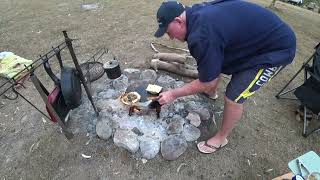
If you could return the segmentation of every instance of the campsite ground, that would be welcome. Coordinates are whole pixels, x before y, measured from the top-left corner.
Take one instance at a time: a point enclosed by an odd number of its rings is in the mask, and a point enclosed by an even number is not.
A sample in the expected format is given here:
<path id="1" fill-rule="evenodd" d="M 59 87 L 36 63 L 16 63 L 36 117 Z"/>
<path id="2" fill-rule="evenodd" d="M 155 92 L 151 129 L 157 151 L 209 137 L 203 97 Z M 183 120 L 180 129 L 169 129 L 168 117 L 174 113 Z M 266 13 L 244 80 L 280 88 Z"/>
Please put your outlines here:
<path id="1" fill-rule="evenodd" d="M 95 138 L 87 145 L 88 138 L 85 133 L 78 133 L 70 142 L 61 134 L 59 128 L 47 120 L 43 120 L 43 116 L 20 98 L 14 101 L 0 98 L 0 179 L 101 179 L 268 179 L 289 172 L 287 165 L 288 161 L 308 151 L 313 150 L 320 153 L 320 145 L 319 134 L 314 134 L 307 138 L 301 137 L 302 123 L 296 121 L 294 112 L 298 105 L 296 101 L 277 100 L 274 96 L 287 82 L 313 52 L 313 47 L 320 41 L 320 15 L 310 11 L 284 3 L 278 2 L 276 13 L 284 19 L 294 30 L 297 36 L 297 53 L 295 62 L 282 71 L 268 86 L 264 88 L 245 104 L 245 112 L 243 118 L 231 134 L 228 146 L 222 150 L 212 155 L 204 155 L 198 152 L 194 145 L 176 161 L 165 161 L 160 156 L 145 163 L 134 158 L 125 150 L 112 145 L 112 140 L 106 142 Z M 151 59 L 153 52 L 150 47 L 150 42 L 155 41 L 172 46 L 185 48 L 184 44 L 172 41 L 167 38 L 154 39 L 153 34 L 156 28 L 155 17 L 155 12 L 161 0 L 149 1 L 145 0 L 137 1 L 123 0 L 119 1 L 103 0 L 59 0 L 53 1 L 31 0 L 0 0 L 1 5 L 0 38 L 0 51 L 11 51 L 24 58 L 33 59 L 46 52 L 52 47 L 63 41 L 62 30 L 67 30 L 70 37 L 81 39 L 74 42 L 76 52 L 80 60 L 84 61 L 101 47 L 108 47 L 121 61 L 121 67 L 148 68 L 147 61 Z M 26 81 L 27 88 L 20 91 L 34 103 L 41 107 L 43 103 L 31 83 Z M 99 3 L 98 10 L 81 10 L 80 5 L 86 3 Z M 222 110 L 223 100 L 220 98 L 215 104 L 217 113 Z M 224 79 L 221 86 L 220 97 L 222 97 L 227 79 Z M 270 1 L 255 1 L 262 6 L 268 6 Z M 90 159 L 81 158 L 81 153 L 92 155 Z M 197 1 L 181 1 L 189 5 Z M 221 120 L 221 116 L 216 113 L 217 122 Z M 177 168 L 184 163 L 178 173 Z M 302 82 L 300 76 L 296 83 Z"/>

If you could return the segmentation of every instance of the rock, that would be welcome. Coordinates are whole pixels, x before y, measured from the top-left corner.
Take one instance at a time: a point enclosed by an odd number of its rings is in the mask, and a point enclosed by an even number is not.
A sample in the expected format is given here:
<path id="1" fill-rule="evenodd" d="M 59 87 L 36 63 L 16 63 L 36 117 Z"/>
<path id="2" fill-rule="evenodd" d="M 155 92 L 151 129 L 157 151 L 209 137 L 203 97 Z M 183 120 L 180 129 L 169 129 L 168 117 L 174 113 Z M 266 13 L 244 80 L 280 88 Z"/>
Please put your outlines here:
<path id="1" fill-rule="evenodd" d="M 185 152 L 187 148 L 187 143 L 185 137 L 181 135 L 171 135 L 161 143 L 161 153 L 164 159 L 169 160 L 175 160 Z"/>
<path id="2" fill-rule="evenodd" d="M 122 75 L 118 78 L 113 80 L 112 83 L 112 87 L 117 91 L 125 92 L 126 89 L 129 83 L 127 82 L 129 82 L 127 76 L 123 75 Z"/>
<path id="3" fill-rule="evenodd" d="M 94 133 L 96 126 L 92 124 L 88 124 L 87 128 L 87 132 L 90 133 L 94 134 Z"/>
<path id="4" fill-rule="evenodd" d="M 115 107 L 115 104 L 110 103 L 114 101 L 112 101 L 104 99 L 99 99 L 95 104 L 98 110 L 99 111 L 103 111 L 105 113 L 109 113 L 113 111 L 113 109 L 116 109 L 116 105 Z M 117 107 L 117 108 L 121 108 L 122 107 Z"/>
<path id="5" fill-rule="evenodd" d="M 113 112 L 116 112 L 127 111 L 127 107 L 122 104 L 119 99 L 107 99 L 105 103 L 105 105 L 106 105 L 110 106 Z"/>
<path id="6" fill-rule="evenodd" d="M 157 74 L 154 70 L 149 69 L 142 71 L 142 72 L 140 76 L 140 78 L 144 83 L 149 84 L 154 84 L 157 78 Z"/>
<path id="7" fill-rule="evenodd" d="M 121 93 L 118 91 L 116 91 L 112 89 L 107 89 L 109 90 L 103 91 L 97 94 L 97 97 L 100 99 L 115 99 L 119 97 Z"/>
<path id="8" fill-rule="evenodd" d="M 120 123 L 116 121 L 112 121 L 110 122 L 110 126 L 112 129 L 116 129 L 120 127 Z"/>
<path id="9" fill-rule="evenodd" d="M 108 79 L 109 80 L 99 83 L 95 83 L 95 81 L 92 85 L 91 83 L 91 86 L 97 94 L 98 94 L 103 91 L 105 91 L 112 88 L 112 83 L 111 83 L 112 81 Z"/>
<path id="10" fill-rule="evenodd" d="M 150 138 L 146 139 L 142 140 L 144 141 L 140 141 L 140 148 L 142 155 L 143 158 L 150 159 L 154 158 L 158 153 L 160 150 L 160 141 L 152 139 L 153 138 Z"/>
<path id="11" fill-rule="evenodd" d="M 139 126 L 140 122 L 142 125 L 143 123 L 143 118 L 141 117 L 132 116 L 128 116 L 128 114 L 119 114 L 118 113 L 119 117 L 114 117 L 115 120 L 119 122 L 121 130 L 122 129 L 127 129 L 131 130 L 135 128 L 138 128 L 139 127 L 139 131 L 143 133 L 141 128 Z"/>
<path id="12" fill-rule="evenodd" d="M 161 125 L 161 123 L 154 124 L 152 125 L 148 123 L 148 124 L 142 126 L 145 126 L 141 128 L 142 133 L 143 131 L 144 136 L 139 136 L 139 140 L 142 141 L 146 140 L 146 138 L 151 138 L 155 140 L 162 141 L 168 137 L 165 126 Z"/>
<path id="13" fill-rule="evenodd" d="M 168 137 L 168 136 L 165 131 L 165 128 L 164 131 L 158 130 L 153 130 L 155 131 L 151 132 L 151 136 L 150 137 L 156 140 L 162 141 Z"/>
<path id="14" fill-rule="evenodd" d="M 182 81 L 176 81 L 174 85 L 174 88 L 179 88 L 184 86 L 186 84 Z"/>
<path id="15" fill-rule="evenodd" d="M 172 104 L 174 105 L 172 109 L 173 109 L 174 113 L 180 115 L 182 117 L 186 117 L 188 113 L 188 112 L 185 107 L 185 103 L 177 102 L 173 103 Z"/>
<path id="16" fill-rule="evenodd" d="M 183 103 L 174 103 L 174 110 L 175 112 L 180 113 L 184 108 L 185 104 Z"/>
<path id="17" fill-rule="evenodd" d="M 140 79 L 141 71 L 138 69 L 130 68 L 126 68 L 128 69 L 124 69 L 123 73 L 126 77 L 127 75 L 127 77 L 129 81 L 134 80 Z"/>
<path id="18" fill-rule="evenodd" d="M 139 142 L 137 138 L 137 135 L 133 132 L 131 130 L 127 130 L 117 129 L 114 135 L 114 136 L 113 140 L 116 146 L 122 147 L 133 153 L 135 153 L 139 148 Z"/>
<path id="19" fill-rule="evenodd" d="M 189 96 L 185 96 L 178 99 L 180 103 L 181 102 L 186 103 L 192 101 L 202 101 L 200 97 L 197 95 L 187 95 Z"/>
<path id="20" fill-rule="evenodd" d="M 210 113 L 208 109 L 209 108 L 205 106 L 199 102 L 189 101 L 186 105 L 186 109 L 190 112 L 192 111 L 198 113 L 200 116 L 201 120 L 209 120 L 210 118 Z"/>
<path id="21" fill-rule="evenodd" d="M 189 119 L 190 124 L 194 125 L 195 127 L 199 127 L 201 123 L 201 119 L 199 115 L 200 114 L 198 114 L 194 112 L 189 112 L 186 118 L 188 121 Z"/>
<path id="22" fill-rule="evenodd" d="M 106 140 L 109 139 L 112 134 L 112 130 L 110 126 L 107 121 L 98 121 L 96 125 L 96 132 L 98 136 L 102 139 Z"/>
<path id="23" fill-rule="evenodd" d="M 178 134 L 182 132 L 183 130 L 183 126 L 185 122 L 183 118 L 181 116 L 175 115 L 173 118 L 169 119 L 169 123 L 167 129 L 167 134 Z"/>
<path id="24" fill-rule="evenodd" d="M 143 131 L 142 133 L 137 127 L 135 127 L 132 129 L 130 130 L 136 134 L 136 135 L 141 136 L 143 135 Z"/>
<path id="25" fill-rule="evenodd" d="M 171 76 L 166 75 L 162 75 L 157 79 L 156 84 L 161 86 L 165 88 L 173 88 L 176 81 L 176 80 L 171 77 Z"/>
<path id="26" fill-rule="evenodd" d="M 174 113 L 170 112 L 168 115 L 169 118 L 172 118 L 174 115 Z"/>
<path id="27" fill-rule="evenodd" d="M 182 134 L 183 134 L 187 141 L 193 141 L 197 140 L 200 136 L 201 134 L 200 130 L 196 127 L 190 124 L 185 124 L 183 130 Z"/>
<path id="28" fill-rule="evenodd" d="M 168 117 L 171 112 L 168 108 L 162 108 L 160 113 L 160 117 Z"/>
<path id="29" fill-rule="evenodd" d="M 111 108 L 107 103 L 107 101 L 103 99 L 99 99 L 95 104 L 97 107 L 99 111 L 106 109 L 109 109 L 107 108 L 111 109 Z"/>

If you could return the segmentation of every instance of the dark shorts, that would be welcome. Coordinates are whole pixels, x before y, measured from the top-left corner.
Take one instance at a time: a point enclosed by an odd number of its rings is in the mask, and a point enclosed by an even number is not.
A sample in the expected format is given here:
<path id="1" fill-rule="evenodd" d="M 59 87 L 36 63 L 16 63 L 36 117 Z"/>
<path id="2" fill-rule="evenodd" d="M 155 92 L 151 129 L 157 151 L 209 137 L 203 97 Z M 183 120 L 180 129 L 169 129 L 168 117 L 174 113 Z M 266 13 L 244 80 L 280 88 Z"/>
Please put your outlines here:
<path id="1" fill-rule="evenodd" d="M 237 73 L 233 74 L 231 80 L 228 85 L 226 89 L 226 96 L 231 100 L 238 103 L 244 103 L 248 97 L 252 96 L 255 92 L 263 86 L 273 78 L 284 66 L 278 66 L 280 67 L 262 68 L 263 69 L 256 68 L 250 69 Z"/>

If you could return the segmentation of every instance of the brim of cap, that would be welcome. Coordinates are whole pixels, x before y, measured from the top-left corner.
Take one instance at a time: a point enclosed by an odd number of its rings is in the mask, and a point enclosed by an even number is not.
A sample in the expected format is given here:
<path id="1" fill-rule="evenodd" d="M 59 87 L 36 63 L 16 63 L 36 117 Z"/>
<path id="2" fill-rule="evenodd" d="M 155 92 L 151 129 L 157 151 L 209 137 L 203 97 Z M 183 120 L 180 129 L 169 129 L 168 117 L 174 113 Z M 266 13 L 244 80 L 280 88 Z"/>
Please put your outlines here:
<path id="1" fill-rule="evenodd" d="M 166 33 L 167 29 L 166 27 L 159 27 L 155 34 L 153 35 L 158 38 L 161 37 Z"/>

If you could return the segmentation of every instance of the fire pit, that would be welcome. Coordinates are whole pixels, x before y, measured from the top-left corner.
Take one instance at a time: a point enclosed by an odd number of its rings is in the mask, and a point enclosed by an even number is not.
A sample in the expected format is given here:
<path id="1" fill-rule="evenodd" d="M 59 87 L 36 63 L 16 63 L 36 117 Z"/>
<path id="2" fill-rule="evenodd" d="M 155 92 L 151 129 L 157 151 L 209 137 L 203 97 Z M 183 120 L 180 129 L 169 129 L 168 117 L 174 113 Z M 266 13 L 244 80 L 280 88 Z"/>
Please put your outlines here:
<path id="1" fill-rule="evenodd" d="M 161 111 L 157 111 L 158 118 L 155 117 L 155 108 L 143 108 L 139 106 L 134 110 L 131 103 L 125 103 L 120 100 L 124 93 L 135 92 L 140 94 L 140 103 L 150 102 L 150 97 L 154 98 L 158 95 L 151 95 L 145 96 L 145 92 L 147 84 L 155 84 L 163 87 L 163 91 L 173 88 L 183 86 L 184 82 L 175 79 L 167 75 L 162 75 L 158 76 L 156 72 L 152 70 L 125 69 L 121 77 L 113 80 L 104 77 L 93 83 L 92 88 L 97 107 L 101 115 L 97 118 L 90 111 L 90 101 L 84 101 L 81 106 L 73 110 L 70 116 L 70 126 L 75 133 L 79 133 L 83 132 L 88 133 L 93 137 L 97 135 L 102 139 L 107 139 L 112 138 L 115 145 L 126 149 L 131 152 L 134 156 L 148 159 L 152 159 L 160 152 L 163 158 L 170 160 L 175 160 L 185 152 L 189 145 L 200 137 L 200 131 L 198 128 L 201 122 L 209 120 L 212 116 L 211 112 L 212 106 L 208 99 L 199 95 L 186 96 L 178 99 L 172 103 L 161 108 Z M 132 102 L 139 98 L 135 93 L 135 98 L 130 97 Z M 128 113 L 129 108 L 136 113 Z M 136 104 L 138 101 L 132 104 Z"/>

